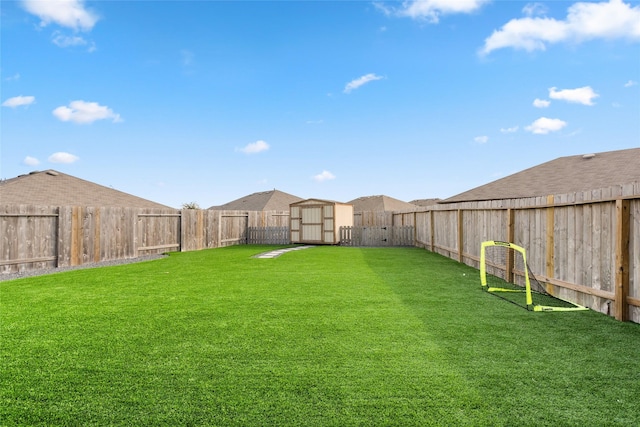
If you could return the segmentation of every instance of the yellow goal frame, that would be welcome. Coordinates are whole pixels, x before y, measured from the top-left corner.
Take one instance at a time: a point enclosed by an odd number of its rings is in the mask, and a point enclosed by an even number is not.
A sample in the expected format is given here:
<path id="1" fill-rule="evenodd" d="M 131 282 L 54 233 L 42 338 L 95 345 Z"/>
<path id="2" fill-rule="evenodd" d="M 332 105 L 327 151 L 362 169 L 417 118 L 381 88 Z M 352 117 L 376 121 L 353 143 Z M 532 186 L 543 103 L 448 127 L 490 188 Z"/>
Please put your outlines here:
<path id="1" fill-rule="evenodd" d="M 588 310 L 588 308 L 572 303 L 575 307 L 558 307 L 538 305 L 534 305 L 533 302 L 529 272 L 526 256 L 526 250 L 522 247 L 509 242 L 497 241 L 486 241 L 481 243 L 480 264 L 480 276 L 482 288 L 489 292 L 525 292 L 526 296 L 526 303 L 527 309 L 534 311 L 573 311 Z M 491 246 L 500 246 L 513 249 L 522 255 L 524 266 L 524 272 L 525 286 L 524 290 L 516 290 L 505 288 L 487 286 L 486 269 L 486 248 Z M 508 266 L 505 266 L 505 275 L 507 275 Z M 507 259 L 506 263 L 512 262 Z"/>

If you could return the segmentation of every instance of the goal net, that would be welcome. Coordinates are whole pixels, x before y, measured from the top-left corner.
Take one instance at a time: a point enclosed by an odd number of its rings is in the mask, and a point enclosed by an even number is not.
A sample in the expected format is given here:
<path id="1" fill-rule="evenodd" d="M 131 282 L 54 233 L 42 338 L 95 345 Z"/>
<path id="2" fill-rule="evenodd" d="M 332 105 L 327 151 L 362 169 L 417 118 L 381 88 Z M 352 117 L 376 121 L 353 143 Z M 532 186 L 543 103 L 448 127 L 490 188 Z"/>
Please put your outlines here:
<path id="1" fill-rule="evenodd" d="M 538 281 L 528 266 L 525 249 L 512 243 L 497 241 L 486 241 L 481 244 L 480 267 L 480 275 L 482 288 L 490 293 L 515 304 L 533 311 L 565 311 L 586 310 L 586 308 L 551 295 L 545 286 Z"/>

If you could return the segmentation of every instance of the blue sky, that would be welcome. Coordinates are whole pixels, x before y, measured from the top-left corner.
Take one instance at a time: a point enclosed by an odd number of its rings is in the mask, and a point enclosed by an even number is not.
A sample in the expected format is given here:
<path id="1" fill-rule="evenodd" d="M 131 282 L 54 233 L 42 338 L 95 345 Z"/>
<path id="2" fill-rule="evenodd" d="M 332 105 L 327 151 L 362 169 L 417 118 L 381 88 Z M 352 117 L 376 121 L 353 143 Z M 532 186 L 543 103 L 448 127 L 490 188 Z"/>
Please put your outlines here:
<path id="1" fill-rule="evenodd" d="M 445 198 L 558 157 L 640 147 L 640 2 L 619 0 L 584 2 L 546 1 L 427 0 L 402 2 L 340 1 L 158 1 L 2 0 L 1 6 L 1 125 L 0 178 L 10 178 L 35 170 L 52 169 L 174 207 L 193 201 L 206 208 L 256 192 L 275 188 L 305 198 L 324 198 L 345 202 L 361 196 L 384 194 L 406 201 L 434 197 Z"/>

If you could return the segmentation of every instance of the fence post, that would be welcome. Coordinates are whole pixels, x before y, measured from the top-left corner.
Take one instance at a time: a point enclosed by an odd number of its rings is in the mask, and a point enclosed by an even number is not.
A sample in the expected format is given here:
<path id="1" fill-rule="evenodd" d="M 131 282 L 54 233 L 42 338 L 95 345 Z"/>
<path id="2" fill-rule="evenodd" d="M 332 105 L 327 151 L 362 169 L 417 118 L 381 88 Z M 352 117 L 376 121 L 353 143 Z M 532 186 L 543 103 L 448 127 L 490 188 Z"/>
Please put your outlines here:
<path id="1" fill-rule="evenodd" d="M 552 278 L 554 277 L 554 268 L 555 264 L 554 261 L 555 253 L 554 246 L 555 218 L 554 199 L 553 195 L 547 195 L 546 220 L 546 263 L 545 261 L 546 269 L 545 273 L 547 277 Z M 553 285 L 546 283 L 547 292 L 548 291 L 553 294 Z"/>
<path id="2" fill-rule="evenodd" d="M 102 260 L 101 251 L 101 212 L 102 208 L 96 206 L 94 213 L 94 236 L 93 247 L 94 257 L 93 261 L 98 262 Z"/>
<path id="3" fill-rule="evenodd" d="M 197 250 L 200 250 L 204 248 L 204 211 L 200 209 L 197 210 L 196 230 L 197 238 L 196 236 L 197 242 Z"/>
<path id="4" fill-rule="evenodd" d="M 81 219 L 82 213 L 82 208 L 78 206 L 73 206 L 71 216 L 71 237 L 70 260 L 70 265 L 73 266 L 82 264 L 81 260 L 82 250 L 82 223 Z"/>
<path id="5" fill-rule="evenodd" d="M 458 251 L 459 253 L 458 260 L 461 264 L 463 261 L 463 234 L 464 230 L 463 223 L 463 211 L 462 209 L 458 209 L 457 213 L 458 213 L 457 217 L 458 221 L 457 228 L 458 226 Z"/>
<path id="6" fill-rule="evenodd" d="M 507 211 L 507 242 L 515 243 L 514 240 L 514 211 L 510 207 Z M 513 280 L 513 276 L 514 256 L 513 251 L 507 251 L 506 268 L 505 277 L 507 281 L 512 282 Z"/>
<path id="7" fill-rule="evenodd" d="M 222 211 L 216 211 L 217 213 L 217 217 L 218 221 L 217 226 L 217 247 L 221 247 L 222 245 L 221 239 L 222 233 Z"/>
<path id="8" fill-rule="evenodd" d="M 57 239 L 56 248 L 56 255 L 55 268 L 60 267 L 64 265 L 63 257 L 65 252 L 64 247 L 65 238 L 64 233 L 65 227 L 63 226 L 65 217 L 65 214 L 62 207 L 58 206 L 56 209 L 58 214 L 57 218 L 56 229 L 56 241 Z"/>
<path id="9" fill-rule="evenodd" d="M 629 307 L 627 303 L 627 297 L 629 293 L 629 259 L 630 231 L 630 204 L 629 200 L 618 199 L 616 202 L 616 235 L 615 239 L 616 243 L 615 252 L 615 318 L 620 321 L 627 321 L 629 317 Z"/>
<path id="10" fill-rule="evenodd" d="M 434 238 L 435 234 L 434 217 L 435 217 L 434 210 L 430 210 L 430 238 L 431 252 L 435 252 L 435 245 Z"/>

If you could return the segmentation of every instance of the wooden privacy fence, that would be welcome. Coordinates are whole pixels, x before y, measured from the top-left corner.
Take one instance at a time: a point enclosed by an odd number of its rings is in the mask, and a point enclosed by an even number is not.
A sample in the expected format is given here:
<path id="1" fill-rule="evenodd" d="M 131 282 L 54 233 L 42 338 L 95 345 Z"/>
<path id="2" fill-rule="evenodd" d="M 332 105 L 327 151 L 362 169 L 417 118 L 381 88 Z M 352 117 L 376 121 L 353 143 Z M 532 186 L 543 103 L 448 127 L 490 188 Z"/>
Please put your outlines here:
<path id="1" fill-rule="evenodd" d="M 346 227 L 341 239 L 345 245 L 413 244 L 478 268 L 481 244 L 484 240 L 501 240 L 513 242 L 526 249 L 528 263 L 538 280 L 546 283 L 556 295 L 620 319 L 640 323 L 640 182 L 626 186 L 545 197 L 436 205 L 405 212 L 381 213 L 358 212 L 354 216 L 354 227 Z M 264 212 L 78 207 L 44 207 L 19 205 L 0 207 L 0 272 L 12 272 L 30 269 L 72 265 L 171 251 L 189 251 L 271 239 L 268 231 L 250 231 L 254 227 L 289 227 L 289 212 Z M 391 236 L 383 237 L 384 227 Z M 288 243 L 288 238 L 275 243 Z"/>
<path id="2" fill-rule="evenodd" d="M 359 211 L 354 213 L 353 226 L 388 226 L 393 224 L 394 212 L 388 211 Z"/>
<path id="3" fill-rule="evenodd" d="M 585 192 L 537 198 L 465 203 L 431 206 L 421 211 L 393 213 L 393 224 L 416 225 L 416 245 L 478 268 L 481 242 L 488 240 L 501 240 L 515 243 L 527 249 L 527 262 L 538 280 L 545 283 L 555 295 L 620 319 L 640 323 L 640 182 L 632 185 Z"/>
<path id="4" fill-rule="evenodd" d="M 188 251 L 247 243 L 247 232 L 250 227 L 287 226 L 289 212 L 271 211 L 264 212 L 125 208 L 121 207 L 80 207 L 76 206 L 52 207 L 21 205 L 0 206 L 0 274 L 35 269 L 79 265 L 109 260 L 133 258 L 143 255 L 162 253 L 172 251 Z"/>
<path id="5" fill-rule="evenodd" d="M 414 246 L 415 242 L 414 231 L 414 226 L 390 226 L 346 226 L 340 227 L 340 245 L 347 246 L 368 246 L 372 247 L 395 246 Z"/>

